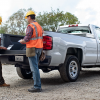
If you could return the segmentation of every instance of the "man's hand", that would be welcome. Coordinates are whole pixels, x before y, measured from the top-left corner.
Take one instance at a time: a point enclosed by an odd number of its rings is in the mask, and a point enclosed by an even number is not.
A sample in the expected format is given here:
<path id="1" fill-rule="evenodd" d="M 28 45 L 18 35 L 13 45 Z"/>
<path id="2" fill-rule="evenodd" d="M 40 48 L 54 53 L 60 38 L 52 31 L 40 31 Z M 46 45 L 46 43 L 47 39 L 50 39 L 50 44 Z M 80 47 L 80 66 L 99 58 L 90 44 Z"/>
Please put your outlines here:
<path id="1" fill-rule="evenodd" d="M 7 50 L 7 48 L 5 47 L 1 47 L 0 45 L 0 49 Z"/>
<path id="2" fill-rule="evenodd" d="M 22 40 L 21 38 L 20 43 L 22 44 L 26 44 L 26 43 L 23 38 Z"/>

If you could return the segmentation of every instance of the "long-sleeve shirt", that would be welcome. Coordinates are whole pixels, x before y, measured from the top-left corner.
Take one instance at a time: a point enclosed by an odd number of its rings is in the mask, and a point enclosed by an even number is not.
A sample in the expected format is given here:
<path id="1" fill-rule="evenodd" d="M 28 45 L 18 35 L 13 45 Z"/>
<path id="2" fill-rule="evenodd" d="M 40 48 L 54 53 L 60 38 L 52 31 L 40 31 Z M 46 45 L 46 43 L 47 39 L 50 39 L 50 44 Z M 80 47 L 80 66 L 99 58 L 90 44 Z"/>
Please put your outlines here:
<path id="1" fill-rule="evenodd" d="M 30 26 L 28 26 L 26 30 L 26 34 L 24 38 L 25 43 L 26 42 L 29 42 L 33 34 L 33 28 Z"/>

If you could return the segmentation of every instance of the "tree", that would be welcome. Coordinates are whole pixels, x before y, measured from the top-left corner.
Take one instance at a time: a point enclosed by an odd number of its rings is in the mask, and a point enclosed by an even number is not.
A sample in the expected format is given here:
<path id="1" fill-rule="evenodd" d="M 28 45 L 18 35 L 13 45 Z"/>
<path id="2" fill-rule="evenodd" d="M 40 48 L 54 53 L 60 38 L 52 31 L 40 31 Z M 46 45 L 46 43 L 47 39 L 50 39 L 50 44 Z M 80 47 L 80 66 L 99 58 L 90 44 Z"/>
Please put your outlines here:
<path id="1" fill-rule="evenodd" d="M 1 26 L 0 29 L 0 33 L 5 34 L 7 31 L 7 25 L 3 25 L 5 26 Z"/>
<path id="2" fill-rule="evenodd" d="M 36 19 L 37 22 L 42 26 L 44 30 L 52 31 L 56 31 L 57 27 L 61 25 L 73 24 L 77 24 L 81 22 L 78 21 L 78 18 L 72 14 L 68 12 L 64 13 L 64 12 L 59 10 L 58 8 L 57 11 L 56 11 L 51 8 L 51 12 L 43 12 L 43 14 L 41 14 L 41 12 L 37 14 Z M 8 21 L 6 21 L 6 22 L 2 27 L 0 30 L 0 33 L 14 34 L 19 35 L 25 35 L 25 28 L 26 28 L 28 24 L 26 18 L 25 20 L 25 15 L 27 12 L 28 11 L 33 9 L 31 8 L 27 9 L 28 10 L 24 9 L 21 9 L 19 10 L 15 13 L 9 17 Z"/>
<path id="3" fill-rule="evenodd" d="M 51 9 L 51 12 L 44 12 L 42 15 L 40 12 L 36 18 L 37 22 L 42 26 L 44 30 L 50 30 L 48 31 L 52 30 L 50 31 L 56 31 L 57 27 L 63 25 L 73 24 L 77 24 L 81 23 L 79 22 L 77 17 L 72 14 L 68 12 L 67 11 L 64 15 L 64 12 L 59 10 L 58 8 L 57 11 Z"/>
<path id="4" fill-rule="evenodd" d="M 7 30 L 8 32 L 6 33 L 12 34 L 21 35 L 25 35 L 25 30 L 28 24 L 26 19 L 25 18 L 25 14 L 28 12 L 26 11 L 33 10 L 32 8 L 28 8 L 30 9 L 25 10 L 27 9 L 21 9 L 19 10 L 11 16 L 9 18 L 7 22 L 6 20 Z"/>
<path id="5" fill-rule="evenodd" d="M 10 17 L 6 23 L 8 26 L 7 25 L 8 31 L 8 33 L 11 34 L 16 34 L 19 35 L 17 34 L 24 35 L 25 33 L 25 29 L 27 25 L 27 23 L 24 16 L 26 15 L 24 15 L 26 11 L 26 9 L 21 9 L 19 10 L 11 16 Z"/>
<path id="6" fill-rule="evenodd" d="M 1 28 L 0 29 L 0 33 L 3 33 L 4 35 L 5 31 L 5 30 Z"/>

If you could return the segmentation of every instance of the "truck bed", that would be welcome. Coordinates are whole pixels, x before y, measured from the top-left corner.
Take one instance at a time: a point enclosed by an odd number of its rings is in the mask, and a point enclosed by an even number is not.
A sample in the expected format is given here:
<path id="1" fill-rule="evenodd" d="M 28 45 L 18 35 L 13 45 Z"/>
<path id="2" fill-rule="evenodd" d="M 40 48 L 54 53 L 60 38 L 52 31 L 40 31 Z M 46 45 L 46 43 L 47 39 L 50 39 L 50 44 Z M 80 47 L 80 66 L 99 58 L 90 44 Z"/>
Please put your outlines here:
<path id="1" fill-rule="evenodd" d="M 7 50 L 0 50 L 0 55 L 25 55 L 26 53 L 26 45 L 24 44 L 20 44 L 18 41 L 18 40 L 23 39 L 24 36 L 17 35 L 5 34 L 1 34 L 1 46 L 3 46 L 9 49 Z"/>
<path id="2" fill-rule="evenodd" d="M 25 37 L 23 36 L 17 35 L 5 34 L 1 34 L 1 46 L 3 46 L 7 48 L 11 48 L 8 50 L 0 50 L 0 58 L 2 63 L 11 64 L 15 65 L 16 67 L 20 65 L 21 66 L 29 66 L 28 58 L 26 56 L 26 45 L 24 44 L 19 43 L 18 40 L 22 39 Z M 45 66 L 49 65 L 50 61 L 50 57 L 48 56 L 46 56 L 45 60 L 39 63 L 41 66 Z"/>

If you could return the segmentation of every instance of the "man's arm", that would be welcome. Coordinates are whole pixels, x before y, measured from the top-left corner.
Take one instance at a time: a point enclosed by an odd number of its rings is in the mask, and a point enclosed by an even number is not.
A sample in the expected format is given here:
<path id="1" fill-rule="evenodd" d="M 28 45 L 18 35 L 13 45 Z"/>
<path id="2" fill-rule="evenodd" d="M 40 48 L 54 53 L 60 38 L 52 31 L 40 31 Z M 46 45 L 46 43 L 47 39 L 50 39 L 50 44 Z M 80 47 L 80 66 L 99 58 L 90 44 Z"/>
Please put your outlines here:
<path id="1" fill-rule="evenodd" d="M 22 40 L 21 38 L 20 43 L 22 44 L 26 44 L 26 43 L 23 38 Z"/>
<path id="2" fill-rule="evenodd" d="M 1 47 L 0 45 L 0 49 L 7 50 L 7 48 L 5 47 Z"/>
<path id="3" fill-rule="evenodd" d="M 28 26 L 26 31 L 26 35 L 23 40 L 22 38 L 20 41 L 21 44 L 26 44 L 24 43 L 29 42 L 33 34 L 33 28 L 30 26 Z"/>

